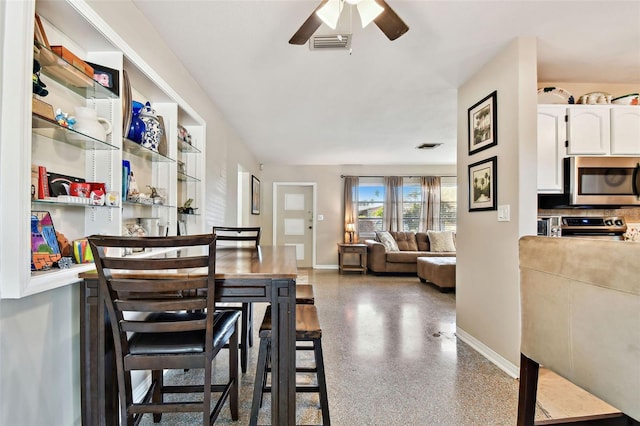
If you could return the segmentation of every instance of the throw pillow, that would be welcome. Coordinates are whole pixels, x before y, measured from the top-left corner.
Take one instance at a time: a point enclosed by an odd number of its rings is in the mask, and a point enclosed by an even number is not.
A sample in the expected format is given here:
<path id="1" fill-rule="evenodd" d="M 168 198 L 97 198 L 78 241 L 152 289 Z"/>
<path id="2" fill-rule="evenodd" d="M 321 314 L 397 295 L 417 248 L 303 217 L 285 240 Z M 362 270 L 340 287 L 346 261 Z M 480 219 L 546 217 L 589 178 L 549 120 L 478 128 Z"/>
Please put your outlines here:
<path id="1" fill-rule="evenodd" d="M 416 241 L 416 237 L 414 232 L 397 232 L 393 235 L 399 250 L 400 251 L 418 251 L 418 246 Z"/>
<path id="2" fill-rule="evenodd" d="M 429 230 L 427 233 L 429 239 L 430 247 L 430 251 L 435 252 L 455 252 L 456 250 L 452 231 L 433 231 Z"/>
<path id="3" fill-rule="evenodd" d="M 381 231 L 376 233 L 378 239 L 385 247 L 387 251 L 399 251 L 398 245 L 392 235 L 387 231 Z"/>

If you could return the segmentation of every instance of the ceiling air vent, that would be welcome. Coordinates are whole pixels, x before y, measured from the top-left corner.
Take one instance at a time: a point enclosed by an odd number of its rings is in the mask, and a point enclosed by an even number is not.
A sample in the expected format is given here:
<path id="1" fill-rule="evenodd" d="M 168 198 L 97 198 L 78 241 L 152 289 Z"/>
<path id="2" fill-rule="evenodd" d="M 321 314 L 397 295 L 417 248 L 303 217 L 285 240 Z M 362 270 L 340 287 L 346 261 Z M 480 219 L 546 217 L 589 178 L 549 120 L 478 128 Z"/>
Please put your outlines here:
<path id="1" fill-rule="evenodd" d="M 441 143 L 425 143 L 415 147 L 418 149 L 422 150 L 429 149 L 433 149 L 443 144 Z"/>
<path id="2" fill-rule="evenodd" d="M 350 47 L 352 34 L 335 34 L 331 35 L 316 35 L 311 37 L 309 41 L 309 46 L 311 50 L 339 49 L 349 49 Z"/>

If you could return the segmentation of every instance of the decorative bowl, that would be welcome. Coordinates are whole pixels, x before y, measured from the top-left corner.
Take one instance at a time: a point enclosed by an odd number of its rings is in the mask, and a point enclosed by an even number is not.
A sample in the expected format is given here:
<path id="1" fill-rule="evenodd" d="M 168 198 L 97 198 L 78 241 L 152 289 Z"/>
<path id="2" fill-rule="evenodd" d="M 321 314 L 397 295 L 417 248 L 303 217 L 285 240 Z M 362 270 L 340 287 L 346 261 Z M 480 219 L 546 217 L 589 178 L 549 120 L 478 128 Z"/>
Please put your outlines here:
<path id="1" fill-rule="evenodd" d="M 638 105 L 640 96 L 638 93 L 633 93 L 625 95 L 619 97 L 613 98 L 611 102 L 612 104 L 627 105 Z"/>

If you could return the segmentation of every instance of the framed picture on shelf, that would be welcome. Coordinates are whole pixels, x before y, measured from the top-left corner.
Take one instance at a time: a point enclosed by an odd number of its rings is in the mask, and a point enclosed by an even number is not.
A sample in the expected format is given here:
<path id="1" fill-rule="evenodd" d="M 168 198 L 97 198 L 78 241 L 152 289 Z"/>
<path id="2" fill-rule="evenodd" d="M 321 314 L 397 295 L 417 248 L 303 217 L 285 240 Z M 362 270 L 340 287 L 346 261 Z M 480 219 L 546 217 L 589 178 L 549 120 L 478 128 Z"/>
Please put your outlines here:
<path id="1" fill-rule="evenodd" d="M 476 211 L 497 210 L 497 156 L 468 165 L 469 181 L 469 211 Z"/>
<path id="2" fill-rule="evenodd" d="M 251 209 L 251 213 L 255 215 L 260 215 L 260 182 L 258 178 L 252 175 L 252 190 L 251 192 L 252 196 Z"/>
<path id="3" fill-rule="evenodd" d="M 57 240 L 56 233 L 50 213 L 46 211 L 31 211 L 31 252 L 32 256 L 31 263 L 31 270 L 39 270 L 48 269 L 52 267 L 54 263 L 61 259 L 61 251 Z"/>
<path id="4" fill-rule="evenodd" d="M 103 86 L 109 89 L 117 95 L 119 96 L 119 71 L 102 65 L 84 61 L 88 64 L 93 68 L 93 79 Z"/>
<path id="5" fill-rule="evenodd" d="M 469 155 L 474 154 L 497 144 L 497 91 L 495 91 L 468 109 L 468 133 Z"/>

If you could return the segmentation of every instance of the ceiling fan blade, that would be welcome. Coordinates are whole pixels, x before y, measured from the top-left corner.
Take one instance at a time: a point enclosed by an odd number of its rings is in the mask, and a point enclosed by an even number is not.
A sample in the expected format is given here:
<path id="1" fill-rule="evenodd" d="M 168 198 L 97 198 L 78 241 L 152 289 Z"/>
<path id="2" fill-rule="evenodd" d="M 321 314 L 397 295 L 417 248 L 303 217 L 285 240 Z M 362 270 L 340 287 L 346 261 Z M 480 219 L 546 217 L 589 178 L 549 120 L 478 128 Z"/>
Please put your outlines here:
<path id="1" fill-rule="evenodd" d="M 392 41 L 398 38 L 408 31 L 410 29 L 384 0 L 376 0 L 377 3 L 384 7 L 384 11 L 374 20 L 375 23 L 386 36 Z"/>
<path id="2" fill-rule="evenodd" d="M 322 0 L 320 4 L 317 7 L 292 37 L 289 41 L 289 44 L 304 45 L 310 38 L 318 29 L 322 25 L 322 20 L 316 15 L 316 11 L 322 7 L 329 0 Z"/>

